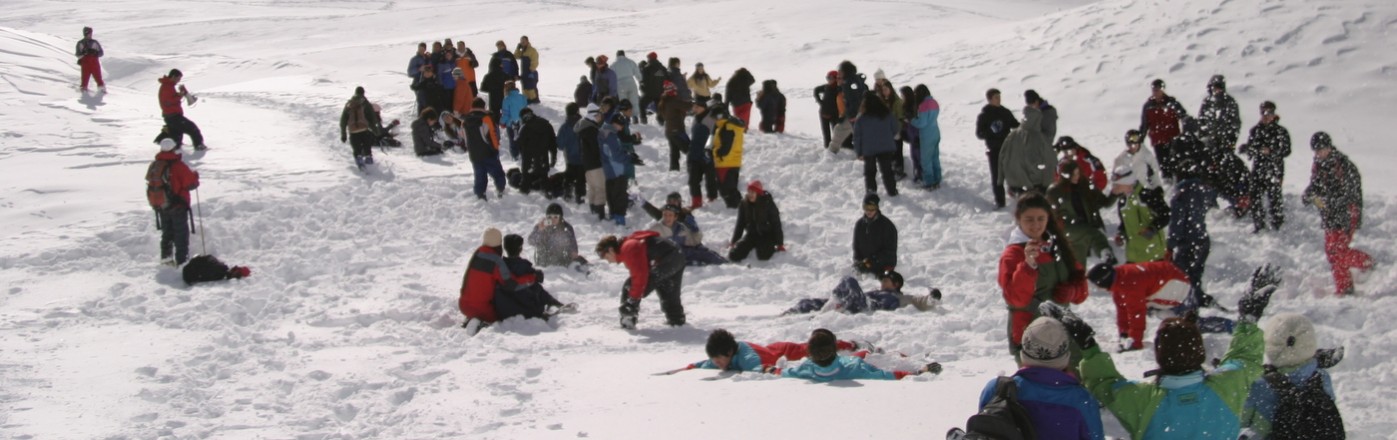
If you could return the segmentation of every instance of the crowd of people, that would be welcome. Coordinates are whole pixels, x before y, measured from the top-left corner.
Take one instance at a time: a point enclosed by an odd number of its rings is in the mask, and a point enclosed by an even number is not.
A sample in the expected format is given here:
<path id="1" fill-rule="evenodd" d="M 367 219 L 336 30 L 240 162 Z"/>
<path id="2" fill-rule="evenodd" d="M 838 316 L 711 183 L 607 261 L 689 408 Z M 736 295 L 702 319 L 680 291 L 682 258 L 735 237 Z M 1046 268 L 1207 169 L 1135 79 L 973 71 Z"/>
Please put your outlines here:
<path id="1" fill-rule="evenodd" d="M 1243 428 L 1263 437 L 1271 433 L 1291 390 L 1319 380 L 1331 401 L 1334 393 L 1323 370 L 1337 362 L 1332 351 L 1317 350 L 1311 323 L 1299 314 L 1275 317 L 1265 333 L 1257 326 L 1280 277 L 1270 268 L 1257 269 L 1234 318 L 1202 315 L 1206 311 L 1227 311 L 1208 293 L 1204 270 L 1212 247 L 1205 214 L 1223 199 L 1233 217 L 1250 218 L 1254 231 L 1279 230 L 1285 222 L 1281 184 L 1292 143 L 1272 101 L 1259 104 L 1260 120 L 1242 143 L 1240 111 L 1221 74 L 1211 78 L 1200 110 L 1193 116 L 1154 79 L 1138 125 L 1125 131 L 1124 148 L 1109 166 L 1070 136 L 1057 136 L 1059 112 L 1037 90 L 1025 90 L 1021 119 L 1003 105 L 1001 90 L 989 89 L 974 134 L 986 144 L 994 205 L 1011 208 L 1014 224 L 999 262 L 998 282 L 1005 301 L 1008 350 L 1022 368 L 1012 378 L 1041 438 L 1103 438 L 1099 408 L 1107 408 L 1135 438 L 1235 438 Z M 625 227 L 631 209 L 640 208 L 655 221 L 627 235 L 601 237 L 594 248 L 597 258 L 626 268 L 618 309 L 620 328 L 636 329 L 642 299 L 656 292 L 667 326 L 686 325 L 682 296 L 685 267 L 772 258 L 786 246 L 779 209 L 771 192 L 758 179 L 742 183 L 743 149 L 753 105 L 758 108 L 762 133 L 784 133 L 786 100 L 774 79 L 759 80 L 744 66 L 725 78 L 710 76 L 701 62 L 686 76 L 677 56 L 662 64 L 655 51 L 636 64 L 623 52 L 586 58 L 586 69 L 559 126 L 536 113 L 539 51 L 523 36 L 513 52 L 499 40 L 478 86 L 476 55 L 460 40 L 419 44 L 408 68 L 418 116 L 411 126 L 414 152 L 423 157 L 461 148 L 473 164 L 475 196 L 485 201 L 491 179 L 499 198 L 509 185 L 553 199 L 527 238 L 488 227 L 463 276 L 458 305 L 470 334 L 508 317 L 545 318 L 577 310 L 545 290 L 543 266 L 589 271 L 572 225 L 564 220 L 564 204 L 586 205 L 597 220 Z M 835 157 L 848 148 L 864 163 L 865 194 L 852 236 L 852 271 L 878 277 L 881 289 L 863 292 L 856 278 L 846 278 L 825 298 L 805 298 L 786 313 L 887 311 L 905 307 L 932 311 L 943 298 L 937 288 L 924 295 L 904 294 L 898 267 L 898 229 L 880 209 L 880 192 L 895 198 L 911 157 L 913 183 L 930 191 L 941 187 L 939 104 L 925 84 L 897 89 L 879 69 L 871 89 L 853 62 L 843 61 L 815 89 L 825 149 Z M 1300 200 L 1319 211 L 1337 296 L 1355 295 L 1352 270 L 1371 271 L 1373 258 L 1349 245 L 1362 223 L 1362 187 L 1358 169 L 1323 131 L 1309 137 L 1314 159 L 1311 181 Z M 707 360 L 688 367 L 766 372 L 805 378 L 897 378 L 941 370 L 937 364 L 913 372 L 884 371 L 836 351 L 859 349 L 821 328 L 806 343 L 740 344 L 723 329 L 709 336 Z M 198 176 L 179 159 L 186 133 L 197 150 L 206 148 L 197 125 L 183 115 L 182 73 L 174 68 L 160 80 L 159 102 L 165 124 L 147 180 L 162 193 L 150 197 L 162 227 L 161 260 L 175 266 L 188 260 L 189 190 L 198 187 Z M 1088 285 L 1110 292 L 1117 311 L 1117 353 L 1144 349 L 1146 316 L 1164 318 L 1154 336 L 1158 380 L 1132 383 L 1119 374 L 1087 324 L 1068 309 L 1088 300 Z M 670 171 L 688 172 L 688 201 L 676 190 L 658 207 L 633 192 L 643 137 L 633 128 L 652 119 L 663 127 Z M 359 86 L 341 112 L 340 133 L 361 169 L 373 164 L 372 147 L 392 138 L 379 113 Z M 718 205 L 738 211 L 726 255 L 708 247 L 693 210 Z M 84 91 L 90 75 L 101 88 L 100 47 L 87 27 L 77 49 Z M 1218 365 L 1205 365 L 1203 333 L 1232 333 L 1231 347 Z M 1003 394 L 1005 379 L 989 383 L 980 398 L 983 407 Z M 1114 204 L 1120 226 L 1110 235 L 1100 212 Z M 500 155 L 506 150 L 520 168 L 506 173 Z M 775 359 L 810 360 L 794 368 L 777 367 Z M 533 246 L 533 261 L 522 257 L 524 243 Z M 1273 372 L 1263 377 L 1263 351 Z"/>

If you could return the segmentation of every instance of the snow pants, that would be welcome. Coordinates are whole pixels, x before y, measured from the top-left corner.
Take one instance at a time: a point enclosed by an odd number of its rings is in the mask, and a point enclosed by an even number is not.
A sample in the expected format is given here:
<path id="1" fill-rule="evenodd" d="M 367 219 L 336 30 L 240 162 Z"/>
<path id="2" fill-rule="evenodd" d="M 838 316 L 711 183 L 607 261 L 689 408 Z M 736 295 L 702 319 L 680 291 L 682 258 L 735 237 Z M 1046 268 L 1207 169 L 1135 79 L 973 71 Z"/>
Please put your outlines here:
<path id="1" fill-rule="evenodd" d="M 1325 250 L 1326 256 L 1331 265 L 1332 272 L 1336 286 L 1336 294 L 1341 296 L 1351 294 L 1354 288 L 1351 269 L 1369 270 L 1373 265 L 1372 257 L 1364 252 L 1350 248 L 1354 230 L 1325 230 Z"/>
<path id="2" fill-rule="evenodd" d="M 728 255 L 728 259 L 735 262 L 739 262 L 747 258 L 750 253 L 755 251 L 757 259 L 761 261 L 769 260 L 775 253 L 777 246 L 781 243 L 776 243 L 774 237 L 750 234 L 735 242 Z"/>
<path id="3" fill-rule="evenodd" d="M 594 207 L 605 205 L 607 200 L 606 183 L 605 175 L 602 168 L 596 168 L 584 171 L 584 179 L 586 183 L 585 194 L 588 204 Z"/>
<path id="4" fill-rule="evenodd" d="M 587 194 L 587 190 L 585 172 L 580 164 L 567 164 L 565 170 L 565 180 L 563 196 L 565 200 L 571 201 L 575 203 L 583 203 Z"/>
<path id="5" fill-rule="evenodd" d="M 1206 295 L 1202 285 L 1206 262 L 1210 254 L 1211 248 L 1211 238 L 1188 238 L 1178 238 L 1172 251 L 1172 262 L 1188 276 L 1192 289 L 1190 293 L 1190 300 L 1192 304 L 1203 305 L 1203 299 Z"/>
<path id="6" fill-rule="evenodd" d="M 478 198 L 486 199 L 487 179 L 493 179 L 497 192 L 503 192 L 506 184 L 505 175 L 498 157 L 493 157 L 477 161 L 473 159 L 472 164 L 474 175 L 474 185 L 473 189 L 474 193 Z"/>
<path id="7" fill-rule="evenodd" d="M 360 132 L 350 133 L 349 138 L 349 142 L 352 149 L 352 153 L 355 158 L 366 157 L 372 158 L 372 148 L 377 137 L 370 131 L 366 130 Z"/>
<path id="8" fill-rule="evenodd" d="M 686 264 L 693 266 L 700 266 L 724 264 L 730 262 L 715 251 L 703 246 L 680 246 L 681 253 L 685 256 Z"/>
<path id="9" fill-rule="evenodd" d="M 629 201 L 628 196 L 628 180 L 624 176 L 605 180 L 605 186 L 606 202 L 610 215 L 614 218 L 618 216 L 624 217 L 626 215 Z"/>
<path id="10" fill-rule="evenodd" d="M 646 297 L 653 292 L 658 293 L 661 304 L 661 310 L 665 314 L 668 325 L 682 325 L 687 321 L 681 299 L 683 274 L 685 266 L 685 261 L 682 253 L 676 252 L 655 263 L 651 269 L 647 286 L 641 297 Z M 624 304 L 630 296 L 631 278 L 627 277 L 623 284 L 620 300 Z"/>
<path id="11" fill-rule="evenodd" d="M 750 102 L 745 103 L 732 106 L 732 114 L 744 122 L 744 132 L 749 128 L 751 119 L 750 117 L 753 104 Z"/>
<path id="12" fill-rule="evenodd" d="M 989 164 L 991 183 L 991 188 L 996 208 L 1002 208 L 1006 206 L 1006 198 L 1004 185 L 1000 183 L 999 157 L 1002 144 L 1002 140 L 997 143 L 990 141 L 987 142 L 987 153 Z"/>
<path id="13" fill-rule="evenodd" d="M 676 171 L 680 170 L 680 158 L 685 155 L 690 145 L 690 141 L 687 134 L 682 131 L 666 133 L 670 151 L 669 164 L 669 171 Z"/>
<path id="14" fill-rule="evenodd" d="M 940 136 L 934 138 L 928 137 L 920 140 L 920 145 L 914 149 L 920 154 L 918 162 L 920 164 L 918 172 L 922 177 L 923 186 L 928 187 L 942 184 L 942 171 L 939 146 L 940 140 Z"/>
<path id="15" fill-rule="evenodd" d="M 820 119 L 820 126 L 823 138 L 824 144 L 827 148 L 831 141 L 831 132 L 835 124 L 832 119 L 826 117 L 825 115 L 821 114 Z"/>
<path id="16" fill-rule="evenodd" d="M 1250 176 L 1251 204 L 1251 212 L 1254 228 L 1258 230 L 1265 229 L 1269 224 L 1272 229 L 1279 230 L 1284 222 L 1283 198 L 1281 188 L 1281 177 L 1271 173 L 1257 172 L 1253 171 Z"/>
<path id="17" fill-rule="evenodd" d="M 849 121 L 845 120 L 834 125 L 831 139 L 826 148 L 832 153 L 837 154 L 847 141 L 851 140 L 853 132 L 852 125 Z"/>
<path id="18" fill-rule="evenodd" d="M 1148 298 L 1153 293 L 1140 290 L 1120 289 L 1110 289 L 1116 309 L 1118 334 L 1129 337 L 1133 340 L 1133 344 L 1130 348 L 1142 348 L 1146 322 L 1146 316 L 1148 309 Z"/>
<path id="19" fill-rule="evenodd" d="M 545 308 L 550 305 L 561 306 L 561 303 L 540 285 L 536 284 L 530 284 L 517 290 L 501 289 L 497 290 L 492 300 L 492 304 L 498 320 L 502 321 L 512 316 L 522 316 L 526 319 L 541 318 L 546 319 Z"/>
<path id="20" fill-rule="evenodd" d="M 882 179 L 885 191 L 888 195 L 893 196 L 898 194 L 896 183 L 896 177 L 893 171 L 893 164 L 896 158 L 897 153 L 893 152 L 872 156 L 864 156 L 864 178 L 865 188 L 867 193 L 877 193 L 877 175 L 880 171 L 883 174 Z"/>
<path id="21" fill-rule="evenodd" d="M 697 199 L 703 196 L 702 190 L 706 188 L 707 192 L 707 199 L 711 200 L 715 199 L 719 196 L 718 183 L 716 176 L 716 171 L 712 163 L 691 163 L 687 164 L 689 193 L 692 198 Z"/>
<path id="22" fill-rule="evenodd" d="M 717 168 L 715 169 L 719 186 L 719 192 L 723 199 L 726 206 L 731 209 L 737 208 L 742 200 L 742 196 L 738 190 L 738 186 L 740 167 L 732 167 L 728 168 Z"/>
<path id="23" fill-rule="evenodd" d="M 169 134 L 175 141 L 177 146 L 183 146 L 183 135 L 189 134 L 191 141 L 195 147 L 204 145 L 204 140 L 201 132 L 197 125 L 192 121 L 188 119 L 181 114 L 171 114 L 162 116 L 166 126 L 169 130 Z"/>
<path id="24" fill-rule="evenodd" d="M 173 257 L 178 264 L 183 264 L 188 260 L 190 231 L 189 226 L 189 215 L 188 208 L 180 207 L 159 212 L 159 220 L 161 228 L 160 255 L 162 260 Z"/>
<path id="25" fill-rule="evenodd" d="M 88 89 L 89 79 L 90 77 L 94 79 L 98 87 L 104 88 L 105 86 L 102 76 L 100 62 L 98 57 L 90 55 L 85 55 L 78 61 L 81 68 L 80 79 L 81 77 L 81 89 L 85 91 Z"/>

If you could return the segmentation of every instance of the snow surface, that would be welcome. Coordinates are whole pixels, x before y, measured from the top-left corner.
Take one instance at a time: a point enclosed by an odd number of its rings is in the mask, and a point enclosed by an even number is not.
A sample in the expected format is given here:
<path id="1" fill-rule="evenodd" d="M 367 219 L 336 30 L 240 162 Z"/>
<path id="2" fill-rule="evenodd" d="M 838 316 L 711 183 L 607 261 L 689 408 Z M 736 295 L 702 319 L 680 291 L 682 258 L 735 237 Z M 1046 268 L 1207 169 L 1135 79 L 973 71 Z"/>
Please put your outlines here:
<path id="1" fill-rule="evenodd" d="M 1268 261 L 1285 268 L 1285 282 L 1270 310 L 1302 312 L 1318 324 L 1321 346 L 1346 345 L 1349 357 L 1332 373 L 1352 438 L 1392 438 L 1397 305 L 1393 294 L 1394 194 L 1387 104 L 1397 102 L 1397 61 L 1390 48 L 1397 3 L 1373 0 L 1100 0 L 678 2 L 658 0 L 474 2 L 457 6 L 429 1 L 58 2 L 11 0 L 0 23 L 0 225 L 0 438 L 600 438 L 936 438 L 973 412 L 982 385 L 1015 368 L 1004 344 L 1005 312 L 993 278 L 1010 219 L 991 207 L 982 147 L 972 130 L 986 87 L 999 87 L 1017 114 L 1020 91 L 1034 87 L 1061 110 L 1060 129 L 1108 160 L 1119 151 L 1121 132 L 1136 125 L 1149 80 L 1160 76 L 1192 112 L 1210 74 L 1225 73 L 1249 128 L 1260 100 L 1274 100 L 1296 143 L 1288 164 L 1286 229 L 1259 237 L 1218 211 L 1209 217 L 1214 244 L 1206 282 L 1223 303 L 1236 302 L 1252 268 Z M 654 298 L 643 303 L 639 331 L 616 329 L 616 298 L 624 269 L 601 265 L 590 275 L 549 269 L 548 288 L 583 311 L 551 322 L 510 320 L 470 338 L 461 333 L 455 303 L 463 266 L 487 225 L 524 234 L 541 215 L 545 199 L 513 194 L 482 204 L 470 196 L 471 169 L 462 153 L 424 161 L 400 150 L 378 154 L 374 172 L 361 176 L 334 131 L 341 105 L 357 84 L 394 119 L 412 119 L 405 64 L 419 40 L 463 39 L 483 57 L 498 38 L 511 45 L 526 33 L 540 50 L 544 115 L 556 121 L 588 56 L 625 49 L 637 60 L 650 51 L 706 64 L 715 77 L 745 66 L 759 79 L 778 78 L 791 103 L 786 135 L 749 134 L 744 178 L 762 180 L 783 209 L 789 250 L 768 263 L 688 269 L 683 290 L 690 326 L 665 329 Z M 868 74 L 881 67 L 896 85 L 926 83 L 942 103 L 944 189 L 931 194 L 909 189 L 883 206 L 901 230 L 901 269 L 914 293 L 934 285 L 947 294 L 944 311 L 778 317 L 801 297 L 824 295 L 847 270 L 849 234 L 862 192 L 859 164 L 821 152 L 810 90 L 844 58 Z M 188 289 L 172 269 L 156 269 L 158 234 L 137 188 L 160 124 L 154 79 L 177 67 L 202 101 L 186 113 L 202 127 L 213 150 L 185 157 L 201 174 L 202 222 L 191 246 L 254 269 L 250 279 Z M 875 356 L 884 367 L 914 368 L 927 357 L 946 365 L 940 377 L 820 384 L 743 374 L 712 382 L 713 371 L 650 376 L 701 358 L 707 331 L 723 327 L 750 341 L 802 340 L 818 326 L 912 356 Z M 1367 176 L 1366 223 L 1354 243 L 1378 259 L 1379 268 L 1359 281 L 1359 297 L 1335 300 L 1316 215 L 1296 198 L 1309 176 L 1308 134 L 1327 129 Z M 106 51 L 107 96 L 77 96 L 71 50 L 83 25 L 93 26 Z M 683 187 L 684 176 L 653 165 L 640 169 L 640 180 L 652 200 Z M 1114 346 L 1110 296 L 1096 292 L 1078 311 Z M 736 213 L 709 207 L 697 213 L 713 244 L 724 242 Z M 625 233 L 568 207 L 584 250 L 605 234 Z M 1124 373 L 1135 377 L 1153 365 L 1151 350 L 1116 357 Z M 650 142 L 639 152 L 650 164 L 664 164 L 665 148 Z M 1209 337 L 1210 353 L 1220 356 L 1228 338 Z M 663 138 L 654 126 L 639 129 L 649 139 Z M 1126 435 L 1106 416 L 1112 436 Z"/>

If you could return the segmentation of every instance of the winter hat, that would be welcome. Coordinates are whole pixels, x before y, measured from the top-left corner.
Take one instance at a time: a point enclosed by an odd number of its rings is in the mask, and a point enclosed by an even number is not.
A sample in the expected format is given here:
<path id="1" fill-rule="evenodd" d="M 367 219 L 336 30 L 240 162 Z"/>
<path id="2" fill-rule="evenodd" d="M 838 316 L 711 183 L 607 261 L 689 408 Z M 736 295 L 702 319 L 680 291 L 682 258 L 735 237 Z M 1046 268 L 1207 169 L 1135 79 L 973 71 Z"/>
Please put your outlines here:
<path id="1" fill-rule="evenodd" d="M 1281 313 L 1273 316 L 1264 328 L 1266 357 L 1271 364 L 1279 368 L 1295 367 L 1303 364 L 1313 357 L 1317 348 L 1315 332 L 1312 322 L 1302 315 L 1291 313 Z"/>
<path id="2" fill-rule="evenodd" d="M 904 285 L 904 279 L 902 275 L 894 270 L 888 270 L 880 275 L 880 281 L 883 279 L 890 279 L 894 283 L 900 287 Z"/>
<path id="3" fill-rule="evenodd" d="M 176 142 L 171 139 L 167 138 L 161 140 L 159 144 L 161 152 L 167 152 L 172 151 L 177 148 Z"/>
<path id="4" fill-rule="evenodd" d="M 1313 134 L 1311 140 L 1311 148 L 1316 151 L 1325 148 L 1333 148 L 1332 138 L 1326 132 L 1320 131 Z"/>
<path id="5" fill-rule="evenodd" d="M 168 72 L 167 77 L 182 77 L 182 73 L 180 70 L 176 69 L 172 69 Z"/>
<path id="6" fill-rule="evenodd" d="M 1114 170 L 1113 175 L 1113 182 L 1117 185 L 1133 185 L 1138 182 L 1138 177 L 1133 174 L 1133 170 L 1127 166 L 1121 166 Z"/>
<path id="7" fill-rule="evenodd" d="M 1224 90 L 1226 89 L 1226 81 L 1224 76 L 1220 74 L 1216 75 L 1213 75 L 1208 82 L 1207 86 L 1211 88 L 1215 87 L 1216 88 Z"/>
<path id="8" fill-rule="evenodd" d="M 754 193 L 759 196 L 764 194 L 764 188 L 762 182 L 758 180 L 754 180 L 749 183 L 747 187 L 747 191 Z"/>
<path id="9" fill-rule="evenodd" d="M 363 87 L 362 86 L 358 86 L 355 90 L 355 96 L 363 96 L 365 95 L 365 91 Z"/>
<path id="10" fill-rule="evenodd" d="M 589 103 L 585 110 L 585 114 L 590 117 L 599 114 L 600 108 L 594 103 Z"/>
<path id="11" fill-rule="evenodd" d="M 658 56 L 657 53 L 652 51 L 653 52 L 651 52 L 647 54 L 647 59 L 652 60 L 657 60 Z"/>
<path id="12" fill-rule="evenodd" d="M 1157 89 L 1162 89 L 1166 88 L 1165 82 L 1161 79 L 1156 79 L 1151 82 L 1151 87 Z"/>
<path id="13" fill-rule="evenodd" d="M 886 79 L 886 76 L 884 72 L 884 71 L 880 68 L 875 71 L 874 76 L 876 81 L 881 81 Z"/>
<path id="14" fill-rule="evenodd" d="M 227 275 L 229 278 L 236 279 L 246 278 L 244 277 L 250 276 L 251 272 L 250 268 L 243 266 L 233 266 L 228 270 Z"/>
<path id="15" fill-rule="evenodd" d="M 554 215 L 563 216 L 563 210 L 562 206 L 557 203 L 551 203 L 546 207 L 545 214 L 548 215 Z"/>
<path id="16" fill-rule="evenodd" d="M 487 228 L 484 232 L 482 240 L 482 245 L 489 247 L 498 247 L 502 245 L 503 238 L 500 230 L 493 228 Z"/>
<path id="17" fill-rule="evenodd" d="M 1061 322 L 1050 317 L 1038 317 L 1024 330 L 1021 341 L 1020 362 L 1024 367 L 1035 366 L 1063 370 L 1068 367 L 1070 358 L 1069 353 L 1069 338 L 1066 330 Z"/>
<path id="18" fill-rule="evenodd" d="M 1271 101 L 1264 101 L 1261 105 L 1261 110 L 1263 114 L 1269 114 L 1274 115 L 1277 108 L 1275 103 Z"/>
<path id="19" fill-rule="evenodd" d="M 524 240 L 522 236 L 515 234 L 509 234 L 504 237 L 503 243 L 503 247 L 506 255 L 511 258 L 517 258 L 521 253 Z"/>
<path id="20" fill-rule="evenodd" d="M 1068 136 L 1060 136 L 1054 146 L 1055 150 L 1063 150 L 1077 147 L 1078 145 L 1072 137 Z"/>
<path id="21" fill-rule="evenodd" d="M 1116 274 L 1115 270 L 1110 264 L 1104 263 L 1099 263 L 1091 268 L 1086 275 L 1092 284 L 1105 289 L 1110 289 L 1113 285 Z"/>
<path id="22" fill-rule="evenodd" d="M 833 332 L 824 328 L 820 328 L 813 331 L 808 341 L 807 347 L 808 357 L 810 361 L 822 367 L 831 365 L 837 357 L 837 340 Z"/>
<path id="23" fill-rule="evenodd" d="M 1201 333 L 1195 323 L 1181 318 L 1170 318 L 1163 321 L 1157 331 L 1155 337 L 1155 356 L 1161 372 L 1166 375 L 1179 375 L 1198 370 L 1206 359 L 1206 353 Z"/>
<path id="24" fill-rule="evenodd" d="M 664 95 L 669 96 L 677 96 L 677 87 L 673 82 L 666 80 L 663 84 L 663 89 Z"/>
<path id="25" fill-rule="evenodd" d="M 872 207 L 877 209 L 880 202 L 880 197 L 876 194 L 867 194 L 863 200 L 863 205 L 865 208 Z"/>
<path id="26" fill-rule="evenodd" d="M 84 27 L 82 31 L 83 35 L 86 36 L 90 36 L 94 30 L 90 27 Z"/>
<path id="27" fill-rule="evenodd" d="M 838 77 L 838 72 L 834 70 L 832 70 L 827 73 L 826 78 L 827 79 L 834 79 Z"/>

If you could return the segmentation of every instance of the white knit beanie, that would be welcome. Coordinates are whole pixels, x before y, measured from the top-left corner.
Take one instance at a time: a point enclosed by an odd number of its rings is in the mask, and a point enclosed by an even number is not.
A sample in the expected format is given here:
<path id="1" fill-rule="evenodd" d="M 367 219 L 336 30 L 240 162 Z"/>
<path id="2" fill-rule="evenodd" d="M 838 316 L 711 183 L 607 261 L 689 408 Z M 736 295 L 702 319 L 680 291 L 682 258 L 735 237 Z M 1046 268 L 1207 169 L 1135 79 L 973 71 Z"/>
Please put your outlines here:
<path id="1" fill-rule="evenodd" d="M 1291 313 L 1283 313 L 1272 316 L 1264 329 L 1265 345 L 1265 353 L 1271 364 L 1279 368 L 1285 368 L 1299 366 L 1310 360 L 1316 352 L 1317 344 L 1314 327 L 1310 320 L 1302 315 Z"/>
<path id="2" fill-rule="evenodd" d="M 1060 370 L 1067 369 L 1069 362 L 1069 337 L 1062 323 L 1050 317 L 1038 317 L 1024 331 L 1022 338 L 1022 346 L 1020 354 L 1020 361 L 1024 367 L 1037 366 Z"/>

